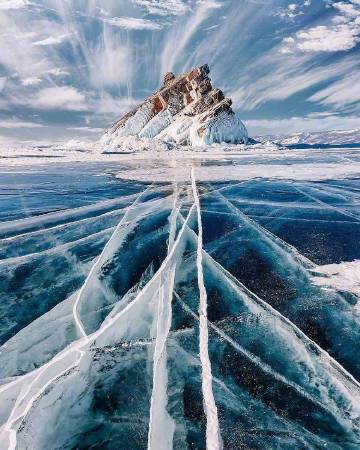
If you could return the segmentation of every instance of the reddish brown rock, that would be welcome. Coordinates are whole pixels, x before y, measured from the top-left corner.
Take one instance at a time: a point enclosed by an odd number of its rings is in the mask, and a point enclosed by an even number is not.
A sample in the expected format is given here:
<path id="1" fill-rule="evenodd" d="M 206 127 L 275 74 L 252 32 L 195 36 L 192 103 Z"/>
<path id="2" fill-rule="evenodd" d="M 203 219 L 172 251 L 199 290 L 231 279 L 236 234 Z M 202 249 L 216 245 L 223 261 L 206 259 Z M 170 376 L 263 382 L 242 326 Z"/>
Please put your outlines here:
<path id="1" fill-rule="evenodd" d="M 231 106 L 233 101 L 225 97 L 221 90 L 213 88 L 209 76 L 209 65 L 204 65 L 176 77 L 172 72 L 165 73 L 163 86 L 156 92 L 142 103 L 118 120 L 107 133 L 107 135 L 125 136 L 130 135 L 149 138 L 156 138 L 173 141 L 182 144 L 191 144 L 200 140 L 215 142 L 235 142 L 247 139 L 246 129 L 240 120 L 236 118 Z M 237 124 L 242 129 L 237 133 Z"/>

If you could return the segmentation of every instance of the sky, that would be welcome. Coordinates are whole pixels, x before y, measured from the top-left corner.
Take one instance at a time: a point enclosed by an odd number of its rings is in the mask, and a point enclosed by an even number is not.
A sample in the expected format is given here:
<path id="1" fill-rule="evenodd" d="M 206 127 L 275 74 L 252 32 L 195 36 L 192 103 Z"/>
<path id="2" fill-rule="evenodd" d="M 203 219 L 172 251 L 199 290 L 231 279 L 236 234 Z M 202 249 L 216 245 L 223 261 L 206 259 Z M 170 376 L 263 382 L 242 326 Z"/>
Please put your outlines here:
<path id="1" fill-rule="evenodd" d="M 209 63 L 213 85 L 223 90 L 233 101 L 233 107 L 246 124 L 251 135 L 360 128 L 360 0 L 77 0 L 0 0 L 0 143 L 12 140 L 58 141 L 72 138 L 95 139 L 120 116 L 158 88 L 166 71 L 181 73 L 204 63 Z"/>

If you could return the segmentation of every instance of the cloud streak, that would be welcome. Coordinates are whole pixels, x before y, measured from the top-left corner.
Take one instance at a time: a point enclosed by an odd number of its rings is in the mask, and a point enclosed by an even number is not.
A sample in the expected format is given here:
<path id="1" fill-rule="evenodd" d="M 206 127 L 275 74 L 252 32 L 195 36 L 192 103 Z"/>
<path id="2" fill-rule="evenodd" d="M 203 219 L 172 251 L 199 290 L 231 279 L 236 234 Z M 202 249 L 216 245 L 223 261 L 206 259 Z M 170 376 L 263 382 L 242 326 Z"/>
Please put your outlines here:
<path id="1" fill-rule="evenodd" d="M 10 129 L 27 128 L 43 128 L 45 125 L 39 123 L 33 122 L 23 121 L 16 119 L 10 119 L 8 120 L 0 120 L 0 128 Z"/>
<path id="2" fill-rule="evenodd" d="M 209 16 L 212 10 L 220 8 L 221 4 L 214 1 L 199 1 L 195 6 L 193 11 L 182 21 L 172 29 L 166 39 L 166 43 L 161 56 L 161 68 L 160 79 L 165 72 L 173 70 L 178 61 L 182 59 L 185 51 L 191 40 L 201 25 Z"/>
<path id="3" fill-rule="evenodd" d="M 175 16 L 184 14 L 189 10 L 189 6 L 188 2 L 181 0 L 132 0 L 133 3 L 143 7 L 150 14 L 162 16 L 174 15 Z"/>
<path id="4" fill-rule="evenodd" d="M 57 36 L 50 36 L 46 38 L 39 41 L 33 42 L 33 44 L 31 45 L 38 46 L 42 46 L 55 45 L 60 44 L 67 39 L 69 39 L 71 35 L 67 33 Z"/>
<path id="5" fill-rule="evenodd" d="M 112 18 L 103 18 L 102 20 L 103 22 L 113 26 L 130 30 L 159 30 L 163 27 L 161 25 L 153 21 L 146 19 L 137 18 L 131 17 L 114 17 Z"/>

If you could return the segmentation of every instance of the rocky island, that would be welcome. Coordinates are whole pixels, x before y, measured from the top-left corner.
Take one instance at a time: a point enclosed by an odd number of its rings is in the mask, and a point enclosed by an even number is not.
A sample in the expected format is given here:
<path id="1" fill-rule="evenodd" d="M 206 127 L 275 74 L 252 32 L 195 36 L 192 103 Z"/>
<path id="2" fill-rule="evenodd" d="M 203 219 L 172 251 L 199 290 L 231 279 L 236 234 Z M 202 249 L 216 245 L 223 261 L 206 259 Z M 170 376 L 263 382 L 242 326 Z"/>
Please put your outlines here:
<path id="1" fill-rule="evenodd" d="M 101 139 L 101 143 L 105 146 L 116 147 L 121 146 L 123 139 L 129 137 L 135 137 L 141 139 L 153 139 L 162 141 L 166 143 L 184 146 L 192 146 L 219 143 L 246 144 L 248 140 L 248 134 L 246 128 L 240 119 L 231 108 L 232 100 L 225 97 L 221 89 L 213 88 L 209 75 L 210 71 L 208 65 L 203 65 L 176 77 L 171 71 L 165 75 L 163 84 L 160 89 L 114 123 Z"/>

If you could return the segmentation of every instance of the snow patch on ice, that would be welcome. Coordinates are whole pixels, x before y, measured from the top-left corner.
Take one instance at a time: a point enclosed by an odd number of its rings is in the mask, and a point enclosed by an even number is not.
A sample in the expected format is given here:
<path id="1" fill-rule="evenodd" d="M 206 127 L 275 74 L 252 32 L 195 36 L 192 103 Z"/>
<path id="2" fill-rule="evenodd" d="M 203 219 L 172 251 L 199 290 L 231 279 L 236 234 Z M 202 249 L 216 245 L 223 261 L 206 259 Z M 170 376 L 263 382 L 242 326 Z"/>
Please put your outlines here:
<path id="1" fill-rule="evenodd" d="M 314 276 L 313 281 L 316 285 L 332 289 L 350 292 L 360 297 L 360 260 L 356 260 L 349 262 L 342 262 L 338 264 L 332 264 L 314 267 L 314 272 L 320 274 L 327 276 Z M 360 314 L 360 302 L 358 302 L 357 309 Z"/>

